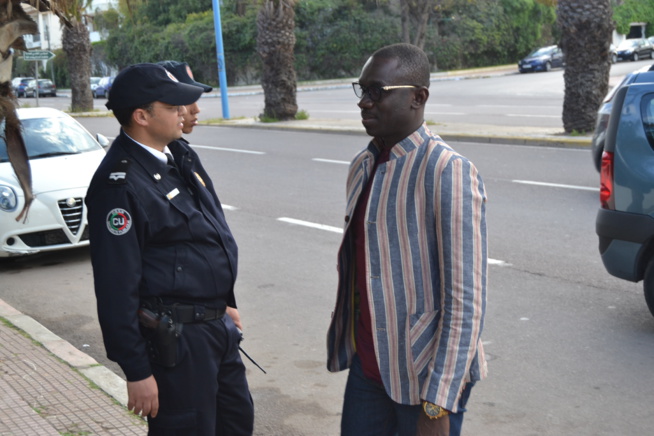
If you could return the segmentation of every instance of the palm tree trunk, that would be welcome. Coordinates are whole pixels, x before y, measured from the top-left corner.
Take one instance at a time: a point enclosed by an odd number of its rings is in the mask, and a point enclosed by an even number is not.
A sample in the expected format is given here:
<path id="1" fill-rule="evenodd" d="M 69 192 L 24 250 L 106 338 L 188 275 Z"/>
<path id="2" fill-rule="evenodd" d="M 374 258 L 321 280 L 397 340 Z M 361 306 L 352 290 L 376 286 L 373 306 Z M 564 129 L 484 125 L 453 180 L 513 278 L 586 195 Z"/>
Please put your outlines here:
<path id="1" fill-rule="evenodd" d="M 294 32 L 295 22 L 294 4 L 293 0 L 266 0 L 259 11 L 257 19 L 257 50 L 263 62 L 262 82 L 265 98 L 265 105 L 263 115 L 268 118 L 280 120 L 294 119 L 298 109 L 296 98 L 296 75 L 294 63 L 294 47 L 296 40 Z"/>
<path id="2" fill-rule="evenodd" d="M 402 41 L 406 43 L 411 43 L 410 30 L 410 11 L 409 0 L 400 0 L 401 21 Z"/>
<path id="3" fill-rule="evenodd" d="M 613 26 L 611 5 L 610 0 L 559 0 L 557 11 L 559 24 L 562 34 L 560 45 L 564 53 L 566 65 L 564 74 L 565 92 L 562 119 L 565 132 L 570 133 L 574 132 L 585 133 L 594 130 L 598 110 L 607 92 L 610 69 L 610 45 Z"/>
<path id="4" fill-rule="evenodd" d="M 66 54 L 68 62 L 68 68 L 71 85 L 72 95 L 71 110 L 74 112 L 80 112 L 91 111 L 93 108 L 93 101 L 92 92 L 90 87 L 91 65 L 90 61 L 91 57 L 91 47 L 88 29 L 84 24 L 76 21 L 69 27 L 64 25 L 62 41 L 63 49 Z"/>

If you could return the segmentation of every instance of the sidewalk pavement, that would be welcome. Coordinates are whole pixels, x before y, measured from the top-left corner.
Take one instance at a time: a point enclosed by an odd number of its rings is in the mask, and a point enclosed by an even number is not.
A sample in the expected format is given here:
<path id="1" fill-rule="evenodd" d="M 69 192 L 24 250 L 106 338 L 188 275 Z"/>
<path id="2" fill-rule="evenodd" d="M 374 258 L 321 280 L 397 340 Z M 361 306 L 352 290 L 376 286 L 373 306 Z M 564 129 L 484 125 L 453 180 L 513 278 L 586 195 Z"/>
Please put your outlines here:
<path id="1" fill-rule="evenodd" d="M 123 379 L 47 329 L 35 320 L 19 312 L 0 299 L 0 417 L 0 436 L 117 435 L 144 435 L 148 432 L 146 423 L 126 410 L 126 387 Z M 457 141 L 571 147 L 588 147 L 591 137 L 563 135 L 560 128 L 545 128 L 434 123 L 429 127 L 448 141 Z M 366 134 L 359 120 L 317 119 L 264 123 L 252 118 L 220 121 L 221 125 L 268 129 L 285 129 Z M 455 73 L 437 73 L 431 80 L 446 80 L 451 77 L 477 77 L 488 74 L 510 74 L 514 66 L 471 70 Z M 345 80 L 299 85 L 298 91 L 330 87 L 344 86 Z M 238 87 L 235 92 L 261 92 L 260 87 Z M 109 114 L 93 113 L 85 114 L 91 116 L 105 116 Z"/>
<path id="2" fill-rule="evenodd" d="M 33 319 L 19 312 L 0 299 L 0 436 L 147 435 L 147 426 L 145 422 L 126 410 L 126 384 L 121 378 L 44 327 Z"/>

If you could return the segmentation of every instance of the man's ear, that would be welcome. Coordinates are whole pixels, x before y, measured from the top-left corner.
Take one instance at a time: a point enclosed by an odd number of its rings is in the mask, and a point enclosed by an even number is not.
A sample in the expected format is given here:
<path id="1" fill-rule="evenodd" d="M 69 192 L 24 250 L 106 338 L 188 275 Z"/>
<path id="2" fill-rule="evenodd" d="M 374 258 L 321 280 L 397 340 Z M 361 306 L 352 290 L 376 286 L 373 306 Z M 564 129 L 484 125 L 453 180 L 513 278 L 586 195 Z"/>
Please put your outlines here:
<path id="1" fill-rule="evenodd" d="M 139 125 L 144 126 L 148 124 L 149 113 L 145 109 L 137 108 L 132 114 L 132 116 L 133 122 Z"/>
<path id="2" fill-rule="evenodd" d="M 414 92 L 414 98 L 412 103 L 415 108 L 422 107 L 424 108 L 429 97 L 429 90 L 428 88 L 423 86 L 418 89 L 418 90 Z"/>

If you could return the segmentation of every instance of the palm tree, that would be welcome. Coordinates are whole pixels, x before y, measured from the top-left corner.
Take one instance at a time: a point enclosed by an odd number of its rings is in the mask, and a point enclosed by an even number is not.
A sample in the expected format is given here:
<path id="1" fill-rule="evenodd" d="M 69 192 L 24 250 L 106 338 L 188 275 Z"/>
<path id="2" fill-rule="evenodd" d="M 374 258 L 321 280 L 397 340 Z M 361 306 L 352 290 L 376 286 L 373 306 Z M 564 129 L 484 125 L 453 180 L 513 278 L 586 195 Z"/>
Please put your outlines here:
<path id="1" fill-rule="evenodd" d="M 93 98 L 90 86 L 91 68 L 91 44 L 88 30 L 84 22 L 86 18 L 83 14 L 83 10 L 90 5 L 92 0 L 59 0 L 58 4 L 68 24 L 63 27 L 62 44 L 68 63 L 68 70 L 72 92 L 71 99 L 71 111 L 76 112 L 89 111 L 93 109 Z"/>
<path id="2" fill-rule="evenodd" d="M 578 132 L 585 133 L 594 130 L 598 110 L 607 92 L 610 68 L 610 46 L 613 27 L 611 0 L 559 0 L 557 8 L 558 20 L 562 35 L 560 45 L 565 55 L 566 65 L 564 74 L 565 90 L 563 113 L 563 125 L 566 133 Z"/>
<path id="3" fill-rule="evenodd" d="M 296 98 L 296 75 L 294 65 L 294 46 L 296 41 L 294 32 L 295 24 L 294 0 L 265 0 L 257 16 L 257 50 L 263 62 L 262 82 L 265 98 L 264 117 L 280 120 L 294 119 L 298 109 Z"/>

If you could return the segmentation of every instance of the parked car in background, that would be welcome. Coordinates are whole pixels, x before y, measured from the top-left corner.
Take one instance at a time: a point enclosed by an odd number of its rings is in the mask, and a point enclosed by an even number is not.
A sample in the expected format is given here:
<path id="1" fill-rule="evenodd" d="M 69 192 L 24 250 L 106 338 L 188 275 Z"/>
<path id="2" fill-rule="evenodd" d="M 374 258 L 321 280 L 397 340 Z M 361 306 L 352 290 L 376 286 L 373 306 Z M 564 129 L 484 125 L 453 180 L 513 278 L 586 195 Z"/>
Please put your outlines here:
<path id="1" fill-rule="evenodd" d="M 642 281 L 645 298 L 650 311 L 654 316 L 654 71 L 639 73 L 638 80 L 620 87 L 615 94 L 602 157 L 600 183 L 600 206 L 596 220 L 596 232 L 599 238 L 599 249 L 602 261 L 607 271 L 615 277 L 634 282 Z"/>
<path id="2" fill-rule="evenodd" d="M 651 81 L 651 75 L 641 74 L 650 71 L 654 71 L 654 63 L 650 66 L 646 66 L 626 75 L 620 83 L 608 92 L 598 112 L 596 125 L 591 142 L 591 151 L 592 159 L 596 169 L 600 172 L 601 166 L 601 161 L 603 152 L 607 129 L 612 108 L 613 99 L 617 91 L 624 86 L 634 82 Z"/>
<path id="3" fill-rule="evenodd" d="M 25 88 L 30 81 L 35 79 L 33 77 L 17 77 L 12 80 L 12 86 L 14 94 L 18 97 L 25 97 Z"/>
<path id="4" fill-rule="evenodd" d="M 617 62 L 617 47 L 613 44 L 611 44 L 610 47 L 610 61 L 613 65 L 614 64 Z"/>
<path id="5" fill-rule="evenodd" d="M 518 65 L 520 73 L 524 73 L 534 71 L 549 71 L 553 68 L 562 67 L 565 65 L 563 51 L 557 46 L 553 45 L 553 46 L 542 47 L 533 51 L 527 56 L 518 62 Z"/>
<path id="6" fill-rule="evenodd" d="M 115 77 L 103 77 L 99 82 L 96 88 L 95 93 L 95 97 L 98 98 L 102 97 L 107 98 L 111 88 L 114 78 Z"/>
<path id="7" fill-rule="evenodd" d="M 53 82 L 49 79 L 39 79 L 38 82 L 34 80 L 29 81 L 24 91 L 25 97 L 34 97 L 38 94 L 39 97 L 45 96 L 49 96 L 56 97 L 56 87 Z"/>
<path id="8" fill-rule="evenodd" d="M 93 97 L 93 98 L 97 98 L 96 94 L 96 90 L 99 83 L 101 79 L 101 77 L 91 77 L 90 80 L 90 86 Z"/>
<path id="9" fill-rule="evenodd" d="M 619 61 L 627 61 L 625 60 L 637 61 L 641 59 L 649 59 L 653 58 L 653 53 L 654 49 L 651 43 L 646 39 L 641 38 L 637 39 L 627 39 L 621 42 L 617 48 L 617 57 Z"/>
<path id="10" fill-rule="evenodd" d="M 23 127 L 23 134 L 31 168 L 35 198 L 31 206 L 27 220 L 15 221 L 23 207 L 24 198 L 8 158 L 6 142 L 0 136 L 0 257 L 16 256 L 88 245 L 88 233 L 84 198 L 93 174 L 105 155 L 104 149 L 96 139 L 74 119 L 61 111 L 51 108 L 18 108 L 17 113 Z M 102 143 L 108 144 L 107 138 L 97 135 Z M 4 121 L 0 128 L 4 131 Z"/>

